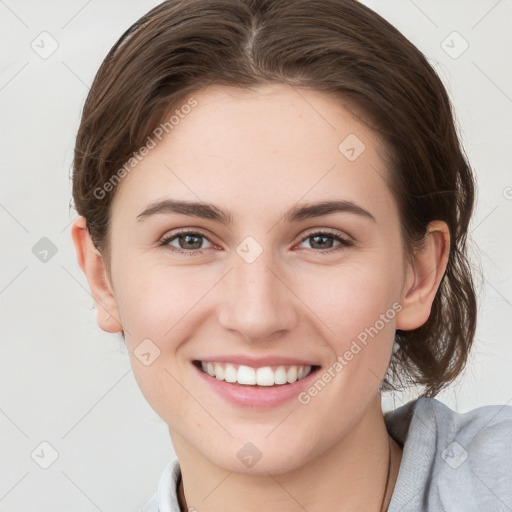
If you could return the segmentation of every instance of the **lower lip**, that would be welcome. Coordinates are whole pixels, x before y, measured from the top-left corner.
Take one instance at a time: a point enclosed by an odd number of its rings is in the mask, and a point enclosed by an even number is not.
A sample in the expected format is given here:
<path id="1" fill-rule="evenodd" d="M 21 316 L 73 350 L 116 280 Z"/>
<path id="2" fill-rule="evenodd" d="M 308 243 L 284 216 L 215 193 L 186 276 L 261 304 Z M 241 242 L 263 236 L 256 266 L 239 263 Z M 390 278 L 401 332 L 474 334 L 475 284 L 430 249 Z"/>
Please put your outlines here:
<path id="1" fill-rule="evenodd" d="M 194 364 L 191 365 L 195 368 L 201 378 L 215 391 L 228 401 L 239 406 L 258 408 L 274 407 L 282 404 L 296 397 L 309 386 L 313 378 L 315 377 L 319 367 L 312 371 L 304 378 L 293 383 L 274 386 L 262 387 L 258 387 L 247 385 L 241 385 L 229 383 L 225 381 L 217 379 L 202 371 Z"/>

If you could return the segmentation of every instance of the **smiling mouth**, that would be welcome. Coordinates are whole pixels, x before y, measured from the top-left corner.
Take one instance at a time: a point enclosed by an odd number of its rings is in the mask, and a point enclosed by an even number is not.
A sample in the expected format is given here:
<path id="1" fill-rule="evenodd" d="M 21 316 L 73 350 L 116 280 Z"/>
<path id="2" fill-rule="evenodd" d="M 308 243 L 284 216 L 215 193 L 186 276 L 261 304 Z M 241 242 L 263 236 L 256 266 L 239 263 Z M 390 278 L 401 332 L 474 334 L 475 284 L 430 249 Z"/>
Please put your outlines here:
<path id="1" fill-rule="evenodd" d="M 318 370 L 321 366 L 311 365 L 288 365 L 266 366 L 255 368 L 249 366 L 218 362 L 207 362 L 195 360 L 193 364 L 202 372 L 209 375 L 215 379 L 236 385 L 258 388 L 265 388 L 290 385 L 305 378 L 312 373 Z"/>

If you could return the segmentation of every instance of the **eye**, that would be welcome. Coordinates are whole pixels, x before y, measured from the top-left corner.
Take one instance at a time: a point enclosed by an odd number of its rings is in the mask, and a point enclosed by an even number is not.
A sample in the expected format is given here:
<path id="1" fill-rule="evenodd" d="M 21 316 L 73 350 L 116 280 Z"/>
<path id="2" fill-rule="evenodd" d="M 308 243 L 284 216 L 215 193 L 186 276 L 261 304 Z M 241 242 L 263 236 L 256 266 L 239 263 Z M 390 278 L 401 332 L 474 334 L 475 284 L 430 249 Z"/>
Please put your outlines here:
<path id="1" fill-rule="evenodd" d="M 310 240 L 314 241 L 310 243 L 312 250 L 318 250 L 322 254 L 328 254 L 353 245 L 353 242 L 346 239 L 334 232 L 326 231 L 311 232 L 304 238 L 303 238 L 301 243 Z M 340 243 L 333 247 L 332 244 L 332 239 Z"/>
<path id="2" fill-rule="evenodd" d="M 162 246 L 167 246 L 173 250 L 183 254 L 192 255 L 201 254 L 204 248 L 201 248 L 202 243 L 201 239 L 208 240 L 206 236 L 198 232 L 188 231 L 183 231 L 171 234 L 163 239 L 158 243 Z M 178 246 L 172 245 L 172 242 L 177 242 Z"/>
<path id="3" fill-rule="evenodd" d="M 185 230 L 180 232 L 176 232 L 169 235 L 160 240 L 159 245 L 167 247 L 173 251 L 183 254 L 191 255 L 198 255 L 203 253 L 205 249 L 212 247 L 212 244 L 208 241 L 211 246 L 205 247 L 201 247 L 203 244 L 202 240 L 209 240 L 206 236 L 199 232 Z M 325 231 L 319 231 L 310 233 L 302 239 L 301 243 L 312 239 L 311 249 L 324 254 L 328 254 L 342 249 L 349 246 L 353 245 L 353 242 L 344 238 L 335 232 Z M 333 240 L 339 243 L 333 247 Z"/>

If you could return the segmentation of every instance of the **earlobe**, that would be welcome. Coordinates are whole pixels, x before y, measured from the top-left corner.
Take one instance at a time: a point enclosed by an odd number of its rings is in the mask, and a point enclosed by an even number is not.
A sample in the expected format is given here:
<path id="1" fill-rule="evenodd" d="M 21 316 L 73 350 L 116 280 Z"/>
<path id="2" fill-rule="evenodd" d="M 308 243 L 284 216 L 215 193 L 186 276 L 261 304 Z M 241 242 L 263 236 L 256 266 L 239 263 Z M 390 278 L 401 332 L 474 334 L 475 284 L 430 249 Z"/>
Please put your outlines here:
<path id="1" fill-rule="evenodd" d="M 83 216 L 79 216 L 74 222 L 71 230 L 78 263 L 87 278 L 91 292 L 95 302 L 97 311 L 97 322 L 101 329 L 107 332 L 114 333 L 122 331 L 122 326 L 113 291 L 106 273 L 105 265 L 102 256 L 93 243 L 86 224 L 86 220 Z"/>
<path id="2" fill-rule="evenodd" d="M 401 300 L 402 309 L 396 317 L 396 329 L 409 330 L 418 328 L 428 320 L 433 302 L 446 269 L 450 251 L 450 236 L 449 229 L 446 223 L 442 221 L 433 221 L 428 225 L 425 240 L 424 247 L 415 254 L 414 261 L 407 269 Z"/>

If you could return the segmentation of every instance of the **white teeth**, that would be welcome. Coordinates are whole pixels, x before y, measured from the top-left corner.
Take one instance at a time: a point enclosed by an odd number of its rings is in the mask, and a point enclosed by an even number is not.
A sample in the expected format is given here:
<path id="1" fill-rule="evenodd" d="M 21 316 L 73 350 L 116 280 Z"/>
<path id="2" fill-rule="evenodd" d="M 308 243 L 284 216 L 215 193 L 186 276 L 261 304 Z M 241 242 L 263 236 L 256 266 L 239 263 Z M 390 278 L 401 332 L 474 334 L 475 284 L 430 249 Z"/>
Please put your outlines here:
<path id="1" fill-rule="evenodd" d="M 219 380 L 224 380 L 225 376 L 225 371 L 222 365 L 216 364 L 214 365 L 215 377 Z"/>
<path id="2" fill-rule="evenodd" d="M 238 369 L 237 377 L 237 381 L 239 384 L 254 385 L 256 384 L 256 373 L 254 369 L 250 367 L 241 365 Z"/>
<path id="3" fill-rule="evenodd" d="M 233 383 L 237 381 L 237 370 L 231 364 L 227 364 L 225 368 L 225 372 L 224 379 L 226 382 Z"/>
<path id="4" fill-rule="evenodd" d="M 293 365 L 288 367 L 280 366 L 274 371 L 270 366 L 262 367 L 256 369 L 245 365 L 240 365 L 237 369 L 235 365 L 221 363 L 201 362 L 201 367 L 204 372 L 219 380 L 223 380 L 230 383 L 236 383 L 244 385 L 272 386 L 277 385 L 291 384 L 306 377 L 311 372 L 312 366 L 297 366 Z"/>
<path id="5" fill-rule="evenodd" d="M 297 368 L 296 366 L 292 366 L 288 369 L 287 374 L 287 379 L 288 383 L 294 383 L 296 380 L 297 382 Z"/>
<path id="6" fill-rule="evenodd" d="M 270 367 L 264 367 L 262 368 L 258 368 L 256 372 L 256 381 L 257 385 L 264 386 L 274 386 L 274 373 Z"/>
<path id="7" fill-rule="evenodd" d="M 287 376 L 285 368 L 281 365 L 274 373 L 274 383 L 279 385 L 288 383 L 287 382 Z"/>

